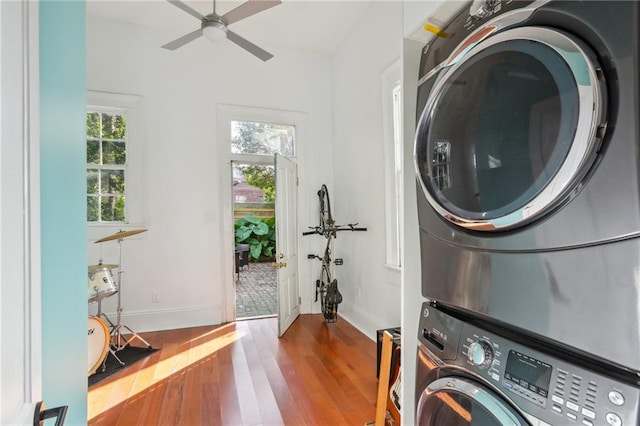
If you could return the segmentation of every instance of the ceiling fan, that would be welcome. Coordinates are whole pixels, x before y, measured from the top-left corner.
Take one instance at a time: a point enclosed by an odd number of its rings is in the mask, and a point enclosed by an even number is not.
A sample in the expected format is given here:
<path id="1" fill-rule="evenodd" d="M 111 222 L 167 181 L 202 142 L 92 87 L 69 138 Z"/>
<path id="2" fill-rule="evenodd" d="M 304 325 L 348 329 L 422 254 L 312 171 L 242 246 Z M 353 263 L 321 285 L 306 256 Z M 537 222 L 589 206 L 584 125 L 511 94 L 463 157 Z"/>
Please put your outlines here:
<path id="1" fill-rule="evenodd" d="M 215 0 L 213 0 L 213 13 L 204 16 L 186 4 L 178 0 L 166 0 L 170 3 L 201 21 L 201 28 L 198 29 L 162 46 L 164 48 L 170 50 L 175 50 L 198 38 L 203 35 L 207 38 L 213 41 L 219 41 L 226 38 L 249 52 L 263 61 L 271 59 L 273 55 L 232 31 L 228 29 L 229 25 L 248 17 L 277 5 L 281 3 L 281 0 L 250 0 L 221 16 L 216 13 Z"/>

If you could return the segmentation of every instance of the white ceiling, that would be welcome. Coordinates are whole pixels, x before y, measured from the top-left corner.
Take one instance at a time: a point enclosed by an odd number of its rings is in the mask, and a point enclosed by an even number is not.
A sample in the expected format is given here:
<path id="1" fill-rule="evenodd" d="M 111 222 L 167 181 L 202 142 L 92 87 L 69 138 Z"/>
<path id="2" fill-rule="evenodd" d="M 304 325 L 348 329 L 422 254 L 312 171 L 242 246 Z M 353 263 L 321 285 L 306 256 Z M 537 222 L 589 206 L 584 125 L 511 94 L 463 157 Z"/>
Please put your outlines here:
<path id="1" fill-rule="evenodd" d="M 327 52 L 333 52 L 349 33 L 358 19 L 369 5 L 372 0 L 283 0 L 281 4 L 230 25 L 229 28 L 241 36 L 267 50 L 273 47 L 280 47 Z M 198 28 L 201 24 L 197 19 L 164 0 L 87 0 L 87 14 L 148 27 L 164 29 L 169 35 L 168 42 Z M 184 0 L 186 4 L 204 15 L 212 12 L 213 6 L 212 1 Z M 243 3 L 243 0 L 216 0 L 216 13 L 222 15 Z"/>

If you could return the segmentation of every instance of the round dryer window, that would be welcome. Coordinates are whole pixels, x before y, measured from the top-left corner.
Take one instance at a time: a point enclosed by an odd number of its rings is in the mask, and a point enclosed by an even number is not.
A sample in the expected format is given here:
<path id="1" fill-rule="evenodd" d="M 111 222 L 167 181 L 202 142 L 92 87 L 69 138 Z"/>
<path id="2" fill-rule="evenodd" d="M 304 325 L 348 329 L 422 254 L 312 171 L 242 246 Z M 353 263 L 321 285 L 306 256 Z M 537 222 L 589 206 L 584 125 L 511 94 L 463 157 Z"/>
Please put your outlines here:
<path id="1" fill-rule="evenodd" d="M 510 404 L 479 384 L 467 379 L 452 377 L 445 377 L 434 381 L 421 393 L 418 403 L 416 417 L 416 424 L 422 426 L 437 426 L 441 425 L 454 426 L 525 426 L 530 424 L 512 408 Z"/>
<path id="2" fill-rule="evenodd" d="M 438 70 L 429 76 L 432 86 L 416 132 L 415 159 L 420 181 L 427 200 L 442 217 L 463 228 L 484 231 L 507 230 L 523 226 L 546 214 L 571 196 L 594 163 L 604 127 L 605 88 L 600 69 L 588 47 L 570 35 L 544 27 L 520 27 L 492 34 L 491 28 L 484 27 L 471 35 Z"/>

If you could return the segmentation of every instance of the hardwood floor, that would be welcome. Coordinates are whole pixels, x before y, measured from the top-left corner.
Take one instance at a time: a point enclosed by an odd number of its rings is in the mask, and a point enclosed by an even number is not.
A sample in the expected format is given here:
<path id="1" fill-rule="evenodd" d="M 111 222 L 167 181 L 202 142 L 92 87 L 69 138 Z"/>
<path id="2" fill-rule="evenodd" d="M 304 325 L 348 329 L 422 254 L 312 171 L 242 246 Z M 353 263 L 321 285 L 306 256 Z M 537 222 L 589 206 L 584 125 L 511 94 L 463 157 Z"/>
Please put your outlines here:
<path id="1" fill-rule="evenodd" d="M 326 325 L 320 315 L 301 315 L 282 338 L 278 339 L 276 318 L 241 321 L 213 327 L 203 327 L 142 334 L 144 338 L 159 351 L 89 388 L 88 411 L 89 425 L 362 425 L 374 419 L 377 387 L 376 370 L 376 343 L 343 320 Z"/>

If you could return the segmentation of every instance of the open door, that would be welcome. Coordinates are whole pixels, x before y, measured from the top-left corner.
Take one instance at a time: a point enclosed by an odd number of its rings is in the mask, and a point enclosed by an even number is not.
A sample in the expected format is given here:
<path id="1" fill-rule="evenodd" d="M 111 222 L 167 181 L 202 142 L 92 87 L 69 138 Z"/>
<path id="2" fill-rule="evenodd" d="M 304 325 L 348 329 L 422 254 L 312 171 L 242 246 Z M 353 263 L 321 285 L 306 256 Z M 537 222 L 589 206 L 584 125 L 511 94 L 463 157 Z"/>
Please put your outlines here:
<path id="1" fill-rule="evenodd" d="M 295 162 L 276 153 L 275 157 L 276 177 L 276 198 L 275 202 L 276 214 L 276 265 L 278 269 L 278 332 L 281 337 L 300 314 L 300 305 L 298 271 L 297 232 L 297 166 Z"/>

